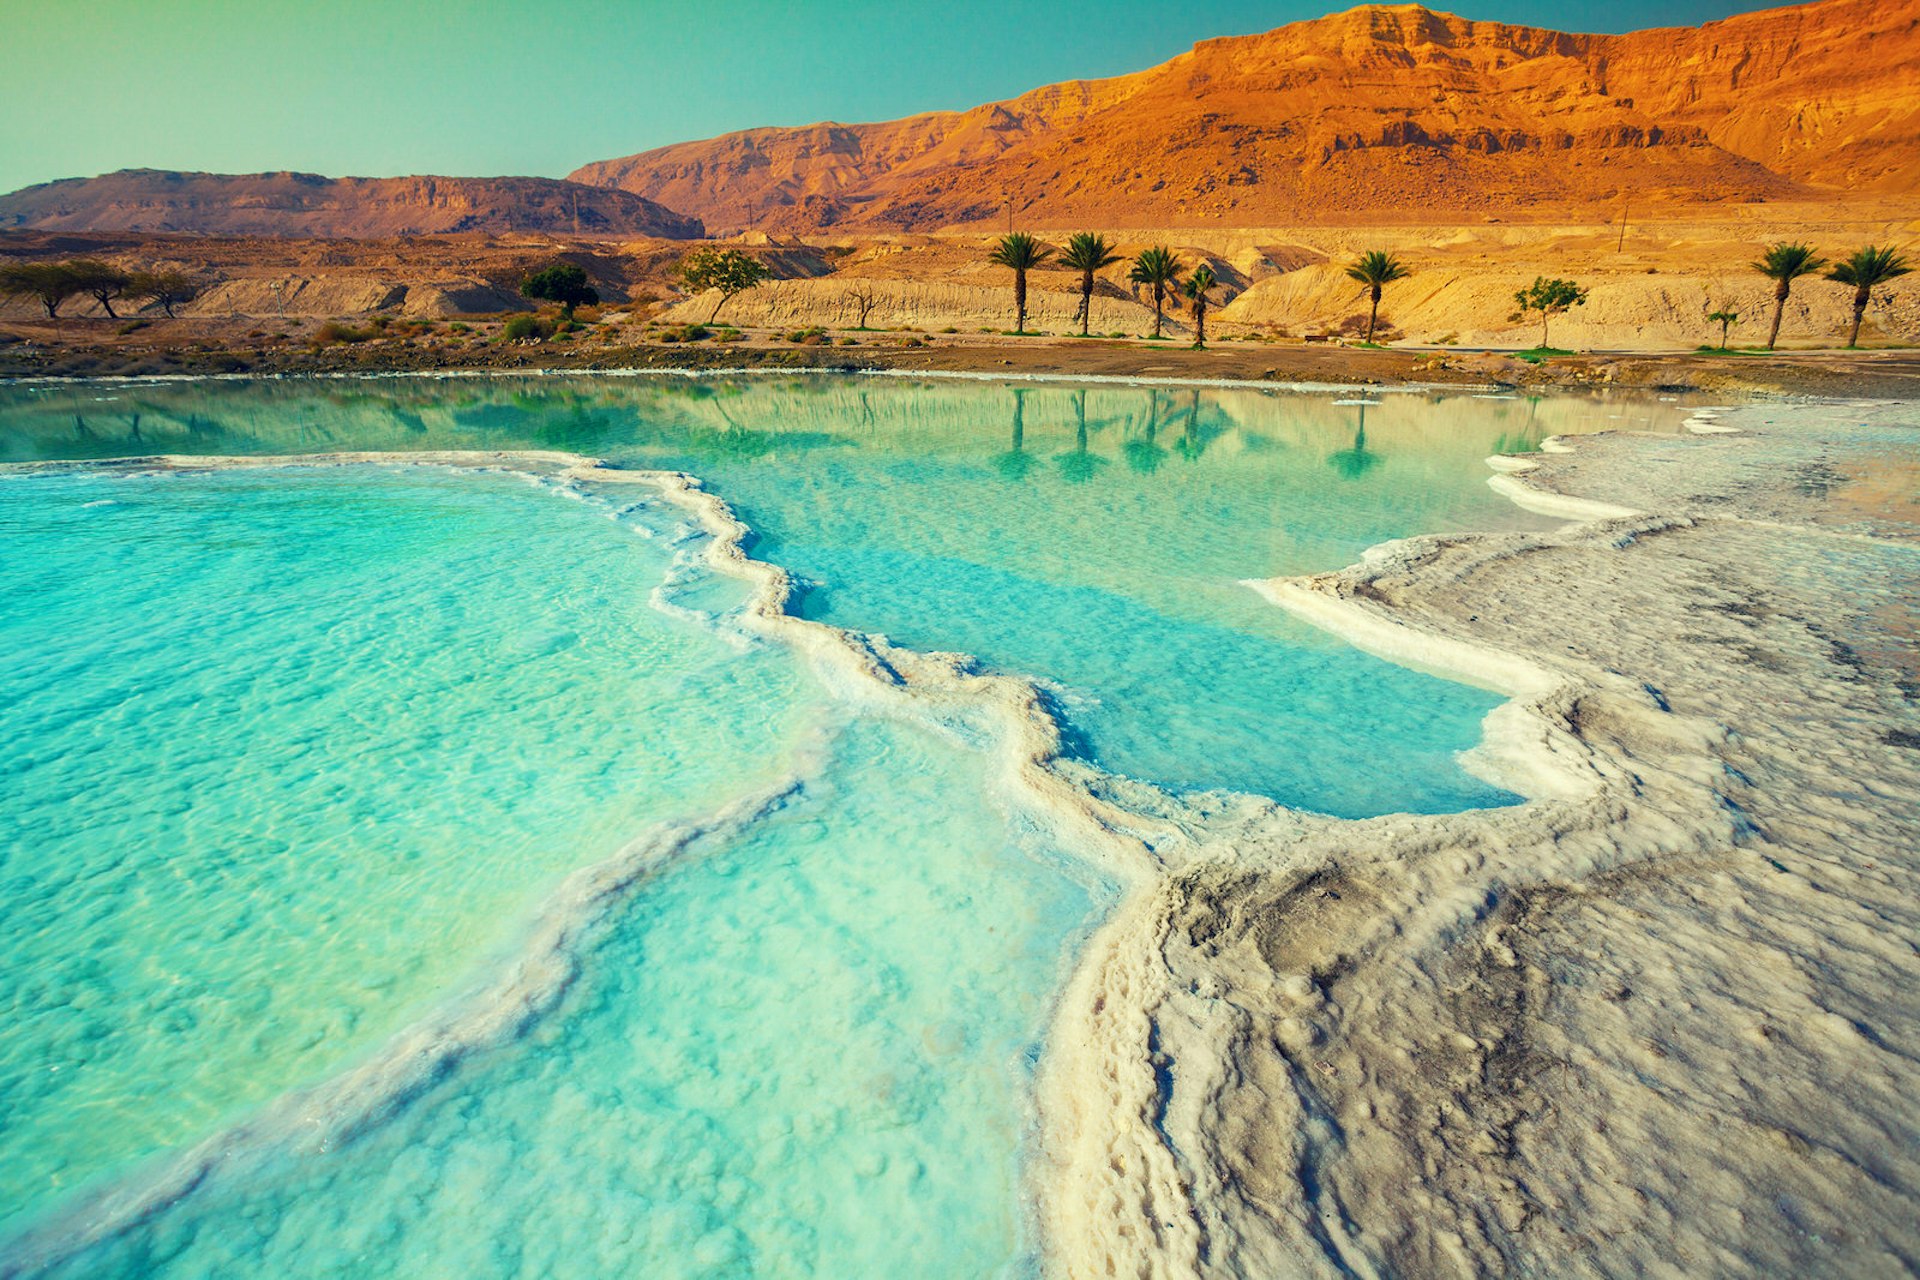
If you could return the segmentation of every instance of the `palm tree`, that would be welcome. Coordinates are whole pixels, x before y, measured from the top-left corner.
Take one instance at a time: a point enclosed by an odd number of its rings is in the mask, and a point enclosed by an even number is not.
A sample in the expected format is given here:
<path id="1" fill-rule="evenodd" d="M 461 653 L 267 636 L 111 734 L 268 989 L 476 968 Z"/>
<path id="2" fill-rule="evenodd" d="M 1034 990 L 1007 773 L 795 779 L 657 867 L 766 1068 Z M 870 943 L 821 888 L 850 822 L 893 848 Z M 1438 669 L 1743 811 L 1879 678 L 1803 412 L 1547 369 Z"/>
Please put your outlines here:
<path id="1" fill-rule="evenodd" d="M 1828 275 L 1828 279 L 1855 287 L 1852 322 L 1848 344 L 1849 348 L 1857 346 L 1859 332 L 1872 289 L 1885 282 L 1910 272 L 1903 258 L 1891 249 L 1868 246 L 1859 250 L 1849 259 L 1835 265 Z"/>
<path id="2" fill-rule="evenodd" d="M 1810 274 L 1826 264 L 1809 245 L 1780 242 L 1769 247 L 1764 256 L 1753 264 L 1754 269 L 1775 281 L 1775 308 L 1767 344 L 1768 351 L 1774 349 L 1781 324 L 1785 303 L 1789 297 L 1791 282 L 1801 275 Z"/>
<path id="3" fill-rule="evenodd" d="M 1081 299 L 1079 313 L 1082 337 L 1089 335 L 1090 308 L 1095 272 L 1120 260 L 1103 236 L 1093 233 L 1079 233 L 1071 236 L 1060 260 L 1061 266 L 1081 272 Z"/>
<path id="4" fill-rule="evenodd" d="M 1153 338 L 1162 337 L 1162 321 L 1165 299 L 1170 291 L 1178 287 L 1181 263 L 1167 246 L 1156 246 L 1146 250 L 1136 257 L 1129 272 L 1129 281 L 1151 287 L 1155 313 Z"/>
<path id="5" fill-rule="evenodd" d="M 1184 292 L 1191 301 L 1192 310 L 1196 323 L 1196 335 L 1195 348 L 1205 348 L 1205 319 L 1208 302 L 1208 292 L 1216 286 L 1217 282 L 1209 264 L 1203 263 L 1194 270 L 1184 286 Z"/>
<path id="6" fill-rule="evenodd" d="M 1731 325 L 1739 322 L 1740 313 L 1724 306 L 1722 309 L 1708 313 L 1705 318 L 1709 321 L 1720 324 L 1722 330 L 1720 346 L 1720 350 L 1724 351 L 1728 350 L 1728 330 Z"/>
<path id="7" fill-rule="evenodd" d="M 1044 247 L 1029 233 L 1015 232 L 1002 237 L 990 256 L 990 263 L 1014 270 L 1015 275 L 1016 333 L 1025 333 L 1027 294 L 1027 270 L 1036 268 L 1050 256 L 1052 251 Z"/>
<path id="8" fill-rule="evenodd" d="M 1371 343 L 1374 335 L 1378 309 L 1385 284 L 1406 278 L 1409 273 L 1396 257 L 1381 251 L 1368 251 L 1354 264 L 1348 267 L 1346 275 L 1368 287 L 1371 306 L 1365 341 Z"/>

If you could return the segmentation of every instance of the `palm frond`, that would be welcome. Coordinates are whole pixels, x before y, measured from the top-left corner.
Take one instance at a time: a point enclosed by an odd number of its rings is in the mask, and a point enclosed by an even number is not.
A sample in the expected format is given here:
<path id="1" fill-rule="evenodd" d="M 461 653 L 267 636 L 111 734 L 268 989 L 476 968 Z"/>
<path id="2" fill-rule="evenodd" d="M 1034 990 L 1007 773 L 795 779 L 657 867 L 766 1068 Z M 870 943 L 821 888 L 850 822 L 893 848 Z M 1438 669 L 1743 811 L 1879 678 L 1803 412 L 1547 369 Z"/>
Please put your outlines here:
<path id="1" fill-rule="evenodd" d="M 1834 265 L 1828 273 L 1829 280 L 1857 287 L 1871 289 L 1887 281 L 1909 273 L 1911 269 L 1902 256 L 1889 247 L 1883 248 L 1868 246 L 1857 251 L 1848 259 Z"/>
<path id="2" fill-rule="evenodd" d="M 1037 239 L 1025 232 L 1015 232 L 1001 238 L 988 258 L 992 264 L 1016 270 L 1024 270 L 1036 267 L 1052 255 L 1052 250 L 1043 246 Z"/>
<path id="3" fill-rule="evenodd" d="M 1826 259 L 1819 256 L 1812 247 L 1803 243 L 1780 242 L 1769 247 L 1762 258 L 1753 263 L 1753 268 L 1761 274 L 1778 281 L 1788 281 L 1813 272 L 1826 265 Z"/>
<path id="4" fill-rule="evenodd" d="M 1120 260 L 1119 256 L 1103 236 L 1093 233 L 1077 233 L 1070 238 L 1059 259 L 1060 265 L 1072 270 L 1083 271 L 1097 271 Z"/>
<path id="5" fill-rule="evenodd" d="M 1195 299 L 1203 299 L 1219 283 L 1209 264 L 1202 263 L 1190 275 L 1184 286 L 1184 291 L 1187 297 Z"/>
<path id="6" fill-rule="evenodd" d="M 1129 273 L 1129 279 L 1136 283 L 1169 287 L 1177 284 L 1182 267 L 1176 255 L 1167 246 L 1157 246 L 1145 250 L 1135 258 Z"/>
<path id="7" fill-rule="evenodd" d="M 1399 260 L 1390 254 L 1378 250 L 1367 252 L 1345 270 L 1348 277 L 1369 286 L 1382 285 L 1406 278 L 1409 272 Z"/>

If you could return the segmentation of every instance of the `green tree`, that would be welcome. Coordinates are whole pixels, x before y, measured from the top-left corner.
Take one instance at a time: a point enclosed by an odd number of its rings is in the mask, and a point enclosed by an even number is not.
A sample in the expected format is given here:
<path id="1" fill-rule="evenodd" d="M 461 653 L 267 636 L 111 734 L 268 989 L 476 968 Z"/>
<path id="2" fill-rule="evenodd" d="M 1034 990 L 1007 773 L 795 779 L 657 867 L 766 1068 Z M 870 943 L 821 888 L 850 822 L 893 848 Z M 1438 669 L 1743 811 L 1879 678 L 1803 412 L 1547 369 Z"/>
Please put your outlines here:
<path id="1" fill-rule="evenodd" d="M 597 304 L 600 295 L 589 283 L 585 271 L 577 265 L 569 263 L 557 263 L 542 270 L 529 275 L 523 280 L 520 291 L 527 298 L 539 301 L 551 301 L 560 305 L 564 317 L 571 319 L 575 306 Z"/>
<path id="2" fill-rule="evenodd" d="M 1834 266 L 1828 273 L 1828 279 L 1855 287 L 1852 311 L 1852 321 L 1848 344 L 1849 348 L 1857 346 L 1859 333 L 1872 289 L 1885 282 L 1909 273 L 1911 269 L 1893 249 L 1868 246 L 1859 250 L 1850 258 Z"/>
<path id="3" fill-rule="evenodd" d="M 126 290 L 130 277 L 127 273 L 109 263 L 97 259 L 83 258 L 72 260 L 64 264 L 81 292 L 90 295 L 101 305 L 108 318 L 118 319 L 111 302 Z"/>
<path id="4" fill-rule="evenodd" d="M 168 319 L 175 317 L 174 307 L 196 298 L 200 290 L 199 282 L 187 274 L 177 271 L 134 272 L 129 278 L 126 290 L 127 296 L 147 298 L 161 306 Z"/>
<path id="5" fill-rule="evenodd" d="M 1780 242 L 1769 247 L 1761 259 L 1752 264 L 1755 270 L 1775 281 L 1775 306 L 1766 347 L 1772 351 L 1775 347 L 1792 281 L 1802 275 L 1811 274 L 1827 263 L 1807 244 Z"/>
<path id="6" fill-rule="evenodd" d="M 1722 332 L 1721 337 L 1720 348 L 1723 352 L 1728 349 L 1728 330 L 1731 325 L 1739 322 L 1740 317 L 1738 312 L 1725 308 L 1707 313 L 1706 320 L 1720 324 Z"/>
<path id="7" fill-rule="evenodd" d="M 1589 291 L 1572 281 L 1556 278 L 1537 277 L 1528 288 L 1517 291 L 1514 297 L 1517 309 L 1514 319 L 1523 319 L 1528 312 L 1539 312 L 1542 318 L 1541 348 L 1548 348 L 1548 323 L 1552 315 L 1565 313 L 1573 307 L 1584 305 Z"/>
<path id="8" fill-rule="evenodd" d="M 1381 251 L 1368 251 L 1355 263 L 1347 268 L 1348 277 L 1368 286 L 1371 306 L 1365 341 L 1372 343 L 1376 326 L 1378 309 L 1385 284 L 1404 279 L 1409 273 L 1396 257 Z"/>
<path id="9" fill-rule="evenodd" d="M 82 285 L 66 263 L 19 263 L 0 267 L 0 291 L 10 296 L 32 296 L 44 306 L 49 319 L 58 320 L 58 308 L 72 297 L 82 292 Z"/>
<path id="10" fill-rule="evenodd" d="M 1209 302 L 1208 293 L 1218 284 L 1210 265 L 1202 263 L 1191 273 L 1184 286 L 1184 293 L 1189 298 L 1196 325 L 1196 339 L 1193 345 L 1196 349 L 1205 348 L 1205 320 Z"/>
<path id="11" fill-rule="evenodd" d="M 720 296 L 706 322 L 713 323 L 719 311 L 732 297 L 756 287 L 772 277 L 772 270 L 761 260 L 736 249 L 700 248 L 684 257 L 675 272 L 681 285 L 690 295 L 718 289 Z"/>
<path id="12" fill-rule="evenodd" d="M 1120 260 L 1103 236 L 1093 233 L 1077 233 L 1070 238 L 1060 260 L 1062 266 L 1081 272 L 1081 298 L 1078 317 L 1082 336 L 1087 336 L 1089 329 L 1091 300 L 1096 272 Z"/>
<path id="13" fill-rule="evenodd" d="M 1039 267 L 1052 253 L 1030 234 L 1023 232 L 1015 232 L 1001 238 L 988 258 L 992 264 L 1012 269 L 1015 277 L 1016 333 L 1025 333 L 1027 302 L 1027 271 Z"/>
<path id="14" fill-rule="evenodd" d="M 1129 281 L 1149 287 L 1152 291 L 1155 318 L 1153 337 L 1162 337 L 1162 322 L 1165 299 L 1180 283 L 1181 263 L 1167 246 L 1157 246 L 1145 250 L 1135 258 L 1129 272 Z"/>

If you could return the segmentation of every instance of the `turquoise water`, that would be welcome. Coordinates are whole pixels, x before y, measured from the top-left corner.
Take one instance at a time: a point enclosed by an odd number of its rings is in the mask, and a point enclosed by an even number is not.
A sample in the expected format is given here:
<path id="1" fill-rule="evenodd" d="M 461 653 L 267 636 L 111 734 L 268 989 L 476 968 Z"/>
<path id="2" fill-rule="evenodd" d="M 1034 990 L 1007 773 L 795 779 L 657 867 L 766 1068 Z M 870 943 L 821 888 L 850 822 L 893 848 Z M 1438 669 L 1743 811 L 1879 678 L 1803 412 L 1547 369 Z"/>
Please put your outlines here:
<path id="1" fill-rule="evenodd" d="M 76 1275 L 383 1274 L 923 1274 L 1019 1272 L 1031 1261 L 1020 1172 L 1030 1066 L 1064 967 L 1113 890 L 1097 870 L 1039 837 L 973 739 L 859 713 L 828 695 L 798 658 L 730 625 L 742 589 L 698 568 L 703 537 L 642 485 L 577 487 L 500 472 L 364 466 L 157 475 L 45 474 L 0 478 L 1 765 L 0 953 L 0 1264 Z M 804 578 L 803 614 L 1032 677 L 1049 693 L 1078 755 L 1174 790 L 1232 786 L 1342 815 L 1510 802 L 1454 764 L 1493 699 L 1367 659 L 1281 618 L 1238 580 L 1336 566 L 1372 542 L 1407 532 L 1536 524 L 1485 489 L 1482 456 L 1563 430 L 1664 420 L 1656 406 L 1181 392 L 820 379 L 224 383 L 0 388 L 0 459 L 440 448 L 564 448 L 697 473 L 756 527 L 756 552 Z M 308 1104 L 290 1139 L 274 1102 L 372 1061 L 406 1027 L 484 1014 L 488 976 L 520 971 L 536 921 L 558 909 L 567 923 L 564 977 L 525 1001 L 504 1033 L 398 1092 L 376 1075 Z M 561 885 L 673 822 L 702 823 L 740 796 L 791 783 L 776 811 L 736 829 L 724 825 L 587 911 Z M 195 1142 L 262 1115 L 183 1196 L 79 1248 L 69 1215 L 98 1189 L 138 1190 Z"/>
<path id="2" fill-rule="evenodd" d="M 1088 894 L 1048 859 L 1016 845 L 984 795 L 979 760 L 922 732 L 867 722 L 837 742 L 831 766 L 784 810 L 740 842 L 705 853 L 642 896 L 595 942 L 570 997 L 520 1043 L 449 1079 L 325 1158 L 279 1157 L 241 1181 L 201 1187 L 190 1211 L 76 1259 L 58 1274 L 453 1276 L 785 1276 L 984 1275 L 1019 1264 L 1023 1248 L 1018 1178 L 1023 1062 L 1063 958 L 1060 943 L 1088 913 Z"/>
<path id="3" fill-rule="evenodd" d="M 118 479 L 69 475 L 0 482 L 0 647 L 0 734 L 11 746 L 4 763 L 0 997 L 10 1014 L 0 1058 L 6 1157 L 0 1164 L 0 1205 L 18 1212 L 109 1167 L 198 1136 L 224 1117 L 365 1050 L 507 937 L 503 924 L 570 869 L 606 857 L 653 821 L 725 801 L 748 780 L 775 775 L 798 729 L 819 713 L 802 675 L 772 654 L 737 655 L 694 627 L 673 625 L 646 605 L 670 555 L 595 511 L 510 478 L 369 469 Z"/>

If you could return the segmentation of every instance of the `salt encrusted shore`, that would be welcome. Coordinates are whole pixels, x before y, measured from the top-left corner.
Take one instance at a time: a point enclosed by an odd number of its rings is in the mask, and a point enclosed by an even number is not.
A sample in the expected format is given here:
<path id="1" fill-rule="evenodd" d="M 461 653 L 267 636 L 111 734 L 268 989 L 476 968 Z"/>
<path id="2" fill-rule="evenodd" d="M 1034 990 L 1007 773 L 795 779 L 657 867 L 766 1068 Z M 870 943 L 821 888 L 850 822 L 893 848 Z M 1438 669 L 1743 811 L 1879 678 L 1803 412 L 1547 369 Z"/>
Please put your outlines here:
<path id="1" fill-rule="evenodd" d="M 1542 534 L 1415 538 L 1376 548 L 1357 567 L 1262 587 L 1278 603 L 1387 657 L 1454 672 L 1516 698 L 1492 718 L 1478 766 L 1536 799 L 1508 810 L 1339 822 L 1244 805 L 1186 817 L 1187 850 L 1095 938 L 1062 1005 L 1045 1066 L 1047 1224 L 1053 1270 L 1074 1276 L 1907 1275 L 1920 1267 L 1920 837 L 1920 528 L 1913 523 L 1920 410 L 1909 404 L 1750 407 L 1699 418 L 1687 437 L 1588 436 L 1501 477 L 1542 507 L 1609 516 Z"/>

